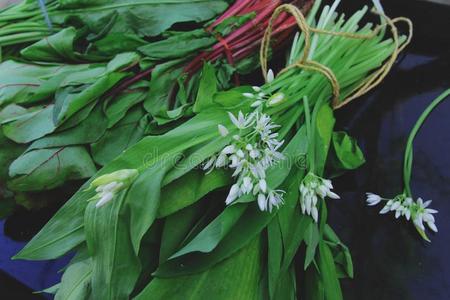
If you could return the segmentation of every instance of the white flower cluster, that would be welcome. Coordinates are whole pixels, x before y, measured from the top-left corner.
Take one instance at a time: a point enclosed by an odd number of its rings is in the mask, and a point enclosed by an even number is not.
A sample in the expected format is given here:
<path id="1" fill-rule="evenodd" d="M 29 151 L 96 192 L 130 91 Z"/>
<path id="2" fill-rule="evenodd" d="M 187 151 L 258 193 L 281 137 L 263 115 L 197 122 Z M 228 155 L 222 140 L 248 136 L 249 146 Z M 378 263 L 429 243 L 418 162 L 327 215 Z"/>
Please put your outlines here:
<path id="1" fill-rule="evenodd" d="M 367 197 L 367 205 L 372 206 L 379 204 L 382 200 L 387 202 L 380 212 L 380 214 L 385 214 L 389 212 L 395 212 L 395 218 L 399 218 L 400 216 L 404 216 L 408 221 L 411 220 L 418 229 L 425 231 L 424 223 L 428 224 L 427 225 L 432 231 L 437 232 L 438 230 L 435 224 L 435 219 L 433 215 L 439 211 L 427 207 L 432 203 L 431 199 L 425 202 L 419 197 L 415 202 L 411 197 L 407 197 L 404 195 L 399 195 L 392 199 L 383 198 L 378 195 L 371 193 L 366 193 Z"/>
<path id="2" fill-rule="evenodd" d="M 257 112 L 245 115 L 241 112 L 236 116 L 229 112 L 229 117 L 235 127 L 239 130 L 239 134 L 233 136 L 232 142 L 216 155 L 210 158 L 203 166 L 203 170 L 226 167 L 234 170 L 233 177 L 237 177 L 236 182 L 231 188 L 226 199 L 226 204 L 229 205 L 243 195 L 252 195 L 257 197 L 259 208 L 263 211 L 269 211 L 283 203 L 283 191 L 270 189 L 267 185 L 266 180 L 266 170 L 277 161 L 284 159 L 284 156 L 278 151 L 284 141 L 277 141 L 278 133 L 271 131 L 279 126 L 273 123 L 268 115 Z M 223 136 L 229 135 L 229 130 L 223 125 L 218 125 L 219 133 Z"/>
<path id="3" fill-rule="evenodd" d="M 330 190 L 334 187 L 333 186 L 330 180 L 321 178 L 316 175 L 312 173 L 308 173 L 303 180 L 299 187 L 300 193 L 300 202 L 302 213 L 306 214 L 311 216 L 315 222 L 318 222 L 318 209 L 317 207 L 318 199 L 324 199 L 327 197 L 334 199 L 339 199 L 340 197 L 335 193 Z"/>
<path id="4" fill-rule="evenodd" d="M 139 174 L 138 170 L 134 169 L 124 169 L 107 174 L 101 176 L 92 181 L 90 188 L 94 188 L 97 193 L 91 200 L 98 200 L 96 204 L 96 208 L 103 206 L 112 200 L 117 193 L 126 188 L 130 186 L 131 184 Z"/>
<path id="5" fill-rule="evenodd" d="M 272 107 L 282 103 L 284 101 L 285 97 L 284 93 L 279 92 L 272 95 L 269 95 L 265 93 L 261 87 L 257 86 L 253 86 L 252 89 L 253 89 L 253 93 L 243 93 L 243 96 L 250 99 L 252 99 L 255 101 L 250 106 L 254 108 L 259 107 L 264 103 L 269 107 Z M 267 74 L 267 82 L 270 83 L 274 80 L 274 75 L 272 70 L 269 70 Z"/>

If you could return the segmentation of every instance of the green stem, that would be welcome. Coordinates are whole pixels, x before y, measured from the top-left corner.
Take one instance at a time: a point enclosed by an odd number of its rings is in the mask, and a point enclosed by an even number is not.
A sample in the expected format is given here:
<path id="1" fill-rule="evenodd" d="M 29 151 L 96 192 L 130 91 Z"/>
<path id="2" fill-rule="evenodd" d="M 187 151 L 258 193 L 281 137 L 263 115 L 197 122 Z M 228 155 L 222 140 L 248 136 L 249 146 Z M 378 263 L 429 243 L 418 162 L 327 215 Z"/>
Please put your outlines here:
<path id="1" fill-rule="evenodd" d="M 309 101 L 307 96 L 305 96 L 304 98 L 303 96 L 303 101 L 305 116 L 306 131 L 307 135 L 308 146 L 307 157 L 308 159 L 310 172 L 314 173 L 315 169 L 315 159 L 314 142 L 313 137 L 314 139 L 314 133 L 313 135 L 314 130 L 311 129 L 311 117 Z"/>
<path id="2" fill-rule="evenodd" d="M 424 123 L 426 119 L 436 106 L 442 102 L 450 93 L 450 89 L 448 89 L 430 103 L 430 104 L 423 112 L 415 124 L 408 138 L 404 158 L 403 174 L 404 188 L 404 192 L 408 198 L 412 196 L 410 185 L 412 169 L 413 153 L 413 141 L 419 130 Z"/>

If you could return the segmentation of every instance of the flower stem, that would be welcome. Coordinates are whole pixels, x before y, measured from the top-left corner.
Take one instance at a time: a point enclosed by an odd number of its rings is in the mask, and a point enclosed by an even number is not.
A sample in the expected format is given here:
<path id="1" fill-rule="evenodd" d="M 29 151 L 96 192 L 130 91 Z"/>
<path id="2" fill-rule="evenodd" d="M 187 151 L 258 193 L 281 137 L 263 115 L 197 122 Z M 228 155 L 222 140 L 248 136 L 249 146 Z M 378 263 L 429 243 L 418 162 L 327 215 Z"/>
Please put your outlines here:
<path id="1" fill-rule="evenodd" d="M 424 123 L 426 119 L 436 106 L 439 104 L 450 95 L 450 89 L 448 89 L 439 96 L 431 102 L 428 106 L 423 112 L 415 124 L 408 138 L 404 156 L 403 176 L 404 186 L 404 192 L 408 198 L 412 196 L 410 185 L 412 168 L 413 154 L 413 141 L 419 130 Z"/>

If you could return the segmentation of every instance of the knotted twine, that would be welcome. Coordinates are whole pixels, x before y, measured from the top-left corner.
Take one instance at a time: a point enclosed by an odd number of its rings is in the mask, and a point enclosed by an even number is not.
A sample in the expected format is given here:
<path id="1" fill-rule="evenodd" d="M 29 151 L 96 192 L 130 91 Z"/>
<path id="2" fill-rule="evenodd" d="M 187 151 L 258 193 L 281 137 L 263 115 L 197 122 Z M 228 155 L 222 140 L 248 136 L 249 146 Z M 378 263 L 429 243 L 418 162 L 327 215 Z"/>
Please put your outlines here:
<path id="1" fill-rule="evenodd" d="M 261 43 L 260 54 L 260 63 L 263 75 L 267 82 L 267 69 L 268 53 L 273 25 L 273 23 L 280 14 L 284 12 L 290 13 L 295 19 L 298 26 L 303 33 L 305 38 L 305 44 L 303 52 L 299 60 L 281 70 L 279 73 L 283 73 L 293 68 L 300 68 L 318 72 L 327 78 L 331 85 L 333 92 L 333 96 L 332 105 L 335 110 L 342 107 L 358 97 L 363 95 L 379 85 L 389 72 L 394 64 L 398 56 L 410 42 L 413 34 L 413 26 L 410 19 L 403 17 L 399 17 L 391 19 L 381 12 L 376 12 L 384 19 L 386 23 L 379 25 L 369 34 L 360 34 L 345 32 L 335 32 L 311 27 L 308 24 L 305 17 L 297 7 L 291 4 L 283 4 L 276 9 L 270 19 Z M 311 33 L 324 34 L 356 39 L 370 39 L 376 37 L 385 25 L 390 27 L 395 48 L 391 55 L 380 68 L 367 77 L 356 87 L 351 91 L 348 97 L 339 102 L 340 94 L 340 85 L 335 75 L 331 69 L 321 63 L 308 59 L 311 47 Z M 395 24 L 399 22 L 405 22 L 408 26 L 408 33 L 406 41 L 401 46 L 399 39 L 398 30 Z"/>

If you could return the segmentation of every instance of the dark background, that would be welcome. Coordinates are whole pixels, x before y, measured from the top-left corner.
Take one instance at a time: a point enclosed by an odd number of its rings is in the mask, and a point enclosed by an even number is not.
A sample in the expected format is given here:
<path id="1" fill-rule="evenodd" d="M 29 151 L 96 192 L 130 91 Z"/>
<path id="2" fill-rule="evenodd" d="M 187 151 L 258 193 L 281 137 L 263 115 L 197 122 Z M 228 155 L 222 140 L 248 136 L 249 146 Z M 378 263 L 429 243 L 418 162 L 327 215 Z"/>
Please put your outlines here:
<path id="1" fill-rule="evenodd" d="M 374 91 L 337 112 L 337 127 L 347 131 L 356 138 L 366 157 L 367 162 L 363 167 L 336 180 L 335 185 L 341 200 L 329 201 L 330 222 L 342 240 L 351 249 L 355 271 L 355 279 L 342 281 L 345 299 L 383 300 L 406 299 L 426 299 L 439 300 L 450 299 L 450 221 L 450 142 L 450 101 L 444 101 L 431 115 L 415 139 L 412 187 L 414 196 L 433 200 L 432 207 L 439 210 L 436 223 L 440 233 L 431 236 L 432 243 L 423 242 L 412 225 L 400 220 L 395 220 L 392 214 L 380 216 L 378 212 L 381 207 L 365 207 L 365 192 L 369 191 L 389 197 L 401 193 L 402 158 L 407 137 L 418 117 L 428 104 L 450 85 L 450 6 L 421 1 L 390 1 L 383 2 L 388 16 L 408 16 L 415 24 L 413 41 L 386 80 Z M 40 295 L 33 294 L 32 290 L 41 290 L 59 282 L 58 271 L 64 267 L 69 258 L 45 262 L 10 261 L 10 257 L 19 251 L 24 245 L 45 223 L 58 208 L 52 208 L 30 213 L 23 210 L 0 222 L 0 299 L 41 299 Z M 370 1 L 343 0 L 341 11 L 354 11 Z"/>

